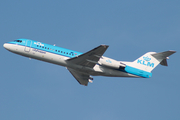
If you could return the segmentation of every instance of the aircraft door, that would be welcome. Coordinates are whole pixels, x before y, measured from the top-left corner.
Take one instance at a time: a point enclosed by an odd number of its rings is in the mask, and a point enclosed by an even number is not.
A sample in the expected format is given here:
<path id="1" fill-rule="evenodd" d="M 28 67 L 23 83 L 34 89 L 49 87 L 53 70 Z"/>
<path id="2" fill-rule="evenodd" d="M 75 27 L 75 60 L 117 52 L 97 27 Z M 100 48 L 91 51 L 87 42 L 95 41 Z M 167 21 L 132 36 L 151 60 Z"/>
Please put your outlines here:
<path id="1" fill-rule="evenodd" d="M 32 41 L 31 40 L 27 40 L 26 43 L 25 50 L 24 48 L 25 52 L 30 52 L 31 47 L 32 43 Z"/>

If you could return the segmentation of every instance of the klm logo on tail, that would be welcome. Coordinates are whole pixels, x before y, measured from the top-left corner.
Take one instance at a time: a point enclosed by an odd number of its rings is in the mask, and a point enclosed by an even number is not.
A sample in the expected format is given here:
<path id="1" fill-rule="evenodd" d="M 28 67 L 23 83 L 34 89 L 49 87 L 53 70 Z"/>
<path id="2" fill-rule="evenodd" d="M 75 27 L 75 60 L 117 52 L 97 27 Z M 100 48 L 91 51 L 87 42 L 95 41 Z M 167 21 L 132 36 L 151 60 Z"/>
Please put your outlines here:
<path id="1" fill-rule="evenodd" d="M 148 57 L 143 57 L 144 60 L 142 60 L 138 59 L 137 62 L 138 63 L 143 65 L 148 66 L 153 68 L 154 67 L 154 63 L 148 62 L 152 59 L 150 58 L 147 56 Z"/>

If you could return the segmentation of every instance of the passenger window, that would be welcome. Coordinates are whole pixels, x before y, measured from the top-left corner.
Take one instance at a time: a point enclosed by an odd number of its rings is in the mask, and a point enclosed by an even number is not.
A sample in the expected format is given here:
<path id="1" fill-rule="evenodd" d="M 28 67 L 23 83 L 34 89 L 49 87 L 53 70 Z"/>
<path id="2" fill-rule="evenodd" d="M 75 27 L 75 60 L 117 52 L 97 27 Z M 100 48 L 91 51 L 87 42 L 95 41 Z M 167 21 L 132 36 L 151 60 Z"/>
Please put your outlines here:
<path id="1" fill-rule="evenodd" d="M 41 47 L 44 48 L 44 46 Z"/>
<path id="2" fill-rule="evenodd" d="M 46 50 L 46 47 L 45 48 Z"/>
<path id="3" fill-rule="evenodd" d="M 55 50 L 56 52 L 58 51 L 56 50 Z"/>
<path id="4" fill-rule="evenodd" d="M 37 46 L 38 48 L 38 45 Z"/>
<path id="5" fill-rule="evenodd" d="M 60 52 L 60 50 L 57 51 Z"/>

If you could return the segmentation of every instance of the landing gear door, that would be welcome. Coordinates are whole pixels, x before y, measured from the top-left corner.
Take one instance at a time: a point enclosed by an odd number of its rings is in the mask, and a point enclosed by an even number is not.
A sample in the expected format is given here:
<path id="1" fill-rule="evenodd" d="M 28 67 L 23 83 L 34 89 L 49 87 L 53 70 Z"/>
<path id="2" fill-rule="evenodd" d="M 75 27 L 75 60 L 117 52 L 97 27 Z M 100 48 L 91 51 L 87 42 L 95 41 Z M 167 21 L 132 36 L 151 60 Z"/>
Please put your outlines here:
<path id="1" fill-rule="evenodd" d="M 31 47 L 32 43 L 32 41 L 31 40 L 27 40 L 26 43 L 24 51 L 26 52 L 30 52 Z"/>

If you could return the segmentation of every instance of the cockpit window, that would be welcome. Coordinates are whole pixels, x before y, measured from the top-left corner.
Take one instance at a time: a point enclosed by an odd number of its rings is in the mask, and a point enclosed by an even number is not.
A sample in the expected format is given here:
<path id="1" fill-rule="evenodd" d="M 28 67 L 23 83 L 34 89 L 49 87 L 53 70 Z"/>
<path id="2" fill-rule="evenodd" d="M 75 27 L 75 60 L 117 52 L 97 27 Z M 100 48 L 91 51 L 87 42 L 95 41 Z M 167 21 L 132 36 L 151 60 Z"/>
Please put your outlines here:
<path id="1" fill-rule="evenodd" d="M 15 42 L 20 42 L 21 44 L 22 40 L 15 40 Z"/>

